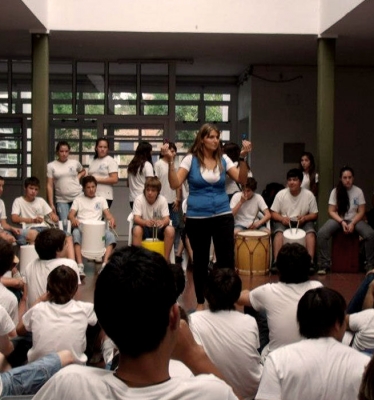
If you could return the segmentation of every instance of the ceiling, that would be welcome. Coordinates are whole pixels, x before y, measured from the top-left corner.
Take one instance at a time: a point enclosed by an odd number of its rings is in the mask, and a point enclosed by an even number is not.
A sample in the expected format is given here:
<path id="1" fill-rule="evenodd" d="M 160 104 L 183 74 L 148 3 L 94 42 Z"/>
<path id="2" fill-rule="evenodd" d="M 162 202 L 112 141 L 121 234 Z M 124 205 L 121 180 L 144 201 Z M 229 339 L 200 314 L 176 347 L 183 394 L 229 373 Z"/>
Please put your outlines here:
<path id="1" fill-rule="evenodd" d="M 265 35 L 223 34 L 161 33 L 75 32 L 51 31 L 50 36 L 50 57 L 54 60 L 109 60 L 113 61 L 131 59 L 186 59 L 191 62 L 178 64 L 178 73 L 185 75 L 207 75 L 238 76 L 250 65 L 317 65 L 317 35 Z M 372 50 L 374 42 L 374 1 L 369 0 L 363 3 L 324 33 L 322 37 L 337 37 L 336 52 L 336 61 L 338 65 L 351 66 L 374 66 L 374 54 Z M 21 0 L 3 0 L 0 16 L 0 58 L 22 58 L 31 56 L 31 41 L 30 32 L 41 32 L 44 28 L 24 4 Z"/>

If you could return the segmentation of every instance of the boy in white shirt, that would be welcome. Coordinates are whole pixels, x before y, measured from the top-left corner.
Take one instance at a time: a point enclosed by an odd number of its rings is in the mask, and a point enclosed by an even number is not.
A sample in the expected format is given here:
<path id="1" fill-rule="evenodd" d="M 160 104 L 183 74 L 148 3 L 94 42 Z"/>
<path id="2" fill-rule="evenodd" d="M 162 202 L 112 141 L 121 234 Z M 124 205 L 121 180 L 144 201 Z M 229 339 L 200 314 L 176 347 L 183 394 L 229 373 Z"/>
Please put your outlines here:
<path id="1" fill-rule="evenodd" d="M 89 220 L 101 221 L 102 217 L 104 216 L 108 222 L 111 228 L 115 228 L 116 224 L 113 215 L 110 213 L 107 201 L 102 197 L 96 196 L 97 182 L 94 176 L 87 176 L 82 179 L 82 184 L 84 196 L 79 196 L 74 200 L 69 213 L 68 218 L 71 222 L 72 228 L 74 228 L 72 233 L 73 237 L 76 261 L 77 261 L 81 276 L 85 276 L 84 271 L 83 258 L 81 252 L 81 233 L 79 227 L 80 223 Z M 105 245 L 106 249 L 103 260 L 102 266 L 100 271 L 104 268 L 112 252 L 116 245 L 116 239 L 114 235 L 110 230 L 106 229 L 105 234 Z"/>
<path id="2" fill-rule="evenodd" d="M 152 238 L 154 234 L 159 240 L 164 240 L 164 249 L 165 259 L 170 263 L 170 255 L 174 240 L 175 232 L 174 227 L 170 225 L 169 208 L 166 198 L 160 194 L 161 188 L 161 183 L 157 177 L 149 177 L 146 182 L 143 193 L 135 198 L 133 207 L 134 221 L 134 225 L 132 233 L 133 236 L 132 241 L 133 245 L 137 246 L 141 246 L 142 240 L 148 238 Z"/>
<path id="3" fill-rule="evenodd" d="M 46 216 L 50 218 L 54 223 L 58 223 L 58 217 L 52 210 L 46 201 L 42 198 L 37 196 L 40 186 L 40 182 L 38 178 L 34 177 L 30 177 L 25 180 L 24 185 L 24 195 L 19 197 L 14 200 L 12 208 L 11 217 L 13 223 L 20 224 L 25 223 L 25 228 L 20 230 L 20 234 L 16 236 L 18 245 L 24 245 L 28 243 L 33 244 L 38 233 L 49 227 L 49 225 L 44 221 Z"/>
<path id="4" fill-rule="evenodd" d="M 264 230 L 270 233 L 266 226 L 266 222 L 270 220 L 271 216 L 269 209 L 261 195 L 255 193 L 257 186 L 257 182 L 254 178 L 250 177 L 242 188 L 242 192 L 238 192 L 233 195 L 230 203 L 230 207 L 234 216 L 234 235 L 240 231 L 249 229 L 252 230 L 259 229 Z M 258 212 L 261 211 L 264 215 L 260 220 L 258 217 Z"/>
<path id="5" fill-rule="evenodd" d="M 73 355 L 75 363 L 82 364 L 86 363 L 87 357 L 84 353 L 86 346 L 86 332 L 88 324 L 92 326 L 96 324 L 97 320 L 92 303 L 78 301 L 72 300 L 78 289 L 76 273 L 72 268 L 64 265 L 60 265 L 49 273 L 47 284 L 47 293 L 41 301 L 33 306 L 30 310 L 26 312 L 17 328 L 17 332 L 21 335 L 25 335 L 28 332 L 32 332 L 32 337 L 33 345 L 28 354 L 28 361 L 31 362 L 50 353 L 66 349 L 71 351 Z"/>
<path id="6" fill-rule="evenodd" d="M 4 202 L 1 198 L 0 200 L 0 238 L 2 238 L 10 243 L 14 243 L 16 241 L 15 236 L 19 235 L 20 233 L 20 229 L 14 227 L 8 224 L 7 219 L 6 210 Z M 5 181 L 3 177 L 1 175 L 0 178 L 0 197 L 2 196 L 4 188 Z"/>

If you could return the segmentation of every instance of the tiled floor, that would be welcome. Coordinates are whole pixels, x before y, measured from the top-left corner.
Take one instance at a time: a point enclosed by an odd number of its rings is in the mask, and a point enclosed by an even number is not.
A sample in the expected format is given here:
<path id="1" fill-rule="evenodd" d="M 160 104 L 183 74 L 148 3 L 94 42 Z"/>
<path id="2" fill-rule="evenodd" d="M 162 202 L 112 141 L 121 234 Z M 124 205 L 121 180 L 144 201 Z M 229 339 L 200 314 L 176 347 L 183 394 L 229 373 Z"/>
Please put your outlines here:
<path id="1" fill-rule="evenodd" d="M 333 273 L 323 276 L 314 275 L 311 279 L 315 279 L 321 281 L 326 286 L 334 289 L 340 292 L 345 298 L 348 303 L 360 283 L 364 277 L 364 273 L 350 274 L 336 273 Z M 101 265 L 85 261 L 85 267 L 86 277 L 78 290 L 79 298 L 84 301 L 93 301 L 93 293 L 97 275 L 97 271 Z M 188 271 L 185 291 L 180 300 L 182 306 L 188 311 L 194 309 L 196 305 L 196 299 L 194 293 L 193 281 L 191 273 Z M 275 282 L 278 280 L 277 276 L 254 276 L 242 275 L 243 289 L 252 289 L 265 283 L 271 282 Z"/>

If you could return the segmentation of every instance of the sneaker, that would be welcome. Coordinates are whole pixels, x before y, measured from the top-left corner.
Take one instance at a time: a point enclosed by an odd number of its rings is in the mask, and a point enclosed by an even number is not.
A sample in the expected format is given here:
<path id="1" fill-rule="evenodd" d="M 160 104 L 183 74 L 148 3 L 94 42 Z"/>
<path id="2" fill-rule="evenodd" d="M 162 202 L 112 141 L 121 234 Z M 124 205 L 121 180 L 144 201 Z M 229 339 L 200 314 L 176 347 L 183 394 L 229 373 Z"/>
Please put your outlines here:
<path id="1" fill-rule="evenodd" d="M 326 275 L 327 271 L 327 269 L 322 267 L 318 269 L 317 274 L 320 275 Z"/>
<path id="2" fill-rule="evenodd" d="M 309 274 L 310 276 L 315 274 L 316 270 L 315 271 L 315 266 L 313 262 L 311 262 L 311 265 L 309 269 Z"/>
<path id="3" fill-rule="evenodd" d="M 183 257 L 179 256 L 175 256 L 175 263 L 178 264 L 182 264 L 183 260 Z"/>
<path id="4" fill-rule="evenodd" d="M 84 278 L 86 275 L 84 271 L 84 266 L 81 262 L 79 265 L 78 263 L 79 276 L 82 278 Z"/>
<path id="5" fill-rule="evenodd" d="M 276 260 L 275 263 L 274 261 L 270 269 L 270 274 L 273 275 L 279 274 L 277 273 L 279 272 L 276 264 Z"/>

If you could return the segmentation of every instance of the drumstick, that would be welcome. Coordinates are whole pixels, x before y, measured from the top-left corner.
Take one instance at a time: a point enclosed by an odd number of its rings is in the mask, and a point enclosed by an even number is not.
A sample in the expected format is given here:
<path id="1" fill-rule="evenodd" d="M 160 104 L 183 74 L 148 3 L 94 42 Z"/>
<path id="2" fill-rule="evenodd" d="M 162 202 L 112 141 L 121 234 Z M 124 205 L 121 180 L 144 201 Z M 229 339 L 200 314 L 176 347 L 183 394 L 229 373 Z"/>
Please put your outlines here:
<path id="1" fill-rule="evenodd" d="M 117 239 L 119 238 L 119 237 L 115 229 L 111 226 L 110 225 L 110 230 L 114 233 Z"/>
<path id="2" fill-rule="evenodd" d="M 299 223 L 299 220 L 297 220 L 296 233 L 297 235 Z"/>

